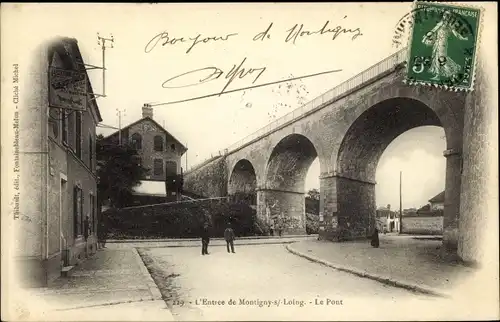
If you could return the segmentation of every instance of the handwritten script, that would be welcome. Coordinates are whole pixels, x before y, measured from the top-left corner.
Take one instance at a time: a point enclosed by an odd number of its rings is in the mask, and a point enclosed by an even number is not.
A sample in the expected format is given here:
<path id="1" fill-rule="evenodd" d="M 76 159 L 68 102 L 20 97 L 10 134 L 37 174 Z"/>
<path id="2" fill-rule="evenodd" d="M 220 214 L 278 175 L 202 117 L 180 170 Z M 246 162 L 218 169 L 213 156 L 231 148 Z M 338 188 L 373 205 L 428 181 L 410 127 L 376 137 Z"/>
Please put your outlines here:
<path id="1" fill-rule="evenodd" d="M 242 66 L 247 60 L 247 56 L 238 64 L 233 64 L 229 71 L 225 72 L 219 67 L 211 66 L 195 69 L 170 78 L 162 83 L 162 87 L 172 89 L 204 84 L 211 81 L 220 80 L 225 81 L 220 92 L 190 99 L 159 104 L 155 104 L 155 106 L 182 102 L 209 97 L 252 88 L 266 86 L 283 82 L 330 73 L 342 71 L 338 69 L 297 77 L 289 79 L 261 84 L 255 84 L 261 77 L 267 69 L 267 66 L 251 67 Z M 144 48 L 145 53 L 149 53 L 160 46 L 164 47 L 168 46 L 187 45 L 186 54 L 191 53 L 195 47 L 198 47 L 204 44 L 228 42 L 240 34 L 235 32 L 214 36 L 203 36 L 199 32 L 195 37 L 179 36 L 174 37 L 167 31 L 163 31 L 151 38 Z M 360 28 L 347 28 L 340 25 L 331 26 L 330 21 L 326 21 L 322 26 L 315 29 L 310 29 L 303 24 L 296 24 L 290 28 L 282 32 L 282 40 L 286 43 L 295 44 L 301 38 L 316 35 L 326 35 L 331 36 L 332 41 L 341 38 L 343 35 L 350 36 L 349 40 L 353 41 L 363 35 Z M 257 33 L 252 39 L 254 42 L 274 39 L 273 32 L 274 23 L 272 21 L 264 31 Z M 228 90 L 229 85 L 243 79 L 252 79 L 252 85 L 234 90 Z"/>
<path id="2" fill-rule="evenodd" d="M 186 52 L 187 55 L 197 44 L 204 43 L 220 41 L 228 41 L 229 37 L 239 35 L 236 33 L 231 33 L 224 36 L 206 37 L 202 37 L 200 33 L 195 38 L 187 37 L 188 38 L 183 37 L 177 38 L 170 36 L 168 32 L 161 32 L 149 41 L 145 48 L 145 52 L 148 53 L 152 51 L 158 44 L 161 40 L 161 46 L 171 45 L 175 45 L 177 43 L 191 43 Z"/>
<path id="3" fill-rule="evenodd" d="M 161 85 L 165 88 L 177 88 L 190 86 L 197 85 L 210 81 L 218 79 L 224 74 L 224 71 L 216 67 L 207 67 L 198 69 L 187 72 L 169 79 Z M 227 72 L 224 78 L 228 81 L 227 82 L 220 93 L 222 94 L 233 81 L 238 78 L 242 79 L 249 75 L 256 73 L 256 75 L 252 83 L 253 85 L 262 74 L 263 74 L 267 67 L 255 68 L 248 68 L 246 69 L 242 67 L 245 62 L 247 58 L 245 57 L 242 62 L 238 66 L 234 65 L 228 73 Z M 172 82 L 172 80 L 181 78 L 182 77 L 188 75 L 196 74 L 200 75 L 207 74 L 208 71 L 208 76 L 199 80 L 196 82 L 178 86 L 167 86 L 166 84 Z"/>

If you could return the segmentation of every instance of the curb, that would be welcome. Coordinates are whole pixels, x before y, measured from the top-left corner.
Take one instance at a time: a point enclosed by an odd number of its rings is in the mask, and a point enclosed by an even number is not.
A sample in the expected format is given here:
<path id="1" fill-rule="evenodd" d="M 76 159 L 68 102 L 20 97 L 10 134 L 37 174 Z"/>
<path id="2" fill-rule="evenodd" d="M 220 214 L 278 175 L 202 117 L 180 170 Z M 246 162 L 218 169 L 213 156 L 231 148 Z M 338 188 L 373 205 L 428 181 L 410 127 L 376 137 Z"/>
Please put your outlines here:
<path id="1" fill-rule="evenodd" d="M 135 256 L 137 262 L 142 274 L 145 278 L 146 279 L 146 283 L 151 293 L 153 298 L 152 300 L 163 300 L 162 295 L 159 289 L 151 276 L 148 271 L 143 261 L 136 248 L 133 247 L 132 250 Z"/>
<path id="2" fill-rule="evenodd" d="M 201 246 L 201 241 L 199 244 L 193 245 L 155 245 L 149 246 L 145 245 L 141 245 L 131 246 L 135 249 L 136 248 L 174 248 L 191 247 L 195 247 L 197 248 Z M 280 241 L 282 242 L 276 241 L 278 242 L 270 242 L 242 243 L 234 243 L 235 246 L 242 246 L 263 245 L 274 245 L 291 244 L 297 242 L 295 241 Z M 224 247 L 227 245 L 225 244 L 209 244 L 210 247 Z"/>
<path id="3" fill-rule="evenodd" d="M 356 275 L 360 277 L 371 279 L 382 283 L 396 287 L 403 288 L 411 291 L 444 298 L 451 298 L 448 294 L 442 292 L 431 288 L 424 287 L 403 281 L 388 277 L 382 276 L 375 274 L 336 264 L 330 262 L 319 258 L 315 256 L 303 253 L 292 248 L 291 245 L 287 245 L 286 248 L 290 253 L 309 260 L 329 267 L 340 271 L 345 272 Z"/>
<path id="4" fill-rule="evenodd" d="M 106 241 L 106 243 L 131 243 L 152 242 L 168 242 L 199 241 L 201 238 L 165 238 L 163 239 L 159 238 L 157 239 L 111 239 Z M 299 238 L 303 239 L 319 237 L 317 234 L 312 234 L 310 235 L 287 235 L 279 237 L 281 239 Z M 249 237 L 239 237 L 238 240 L 249 240 L 256 239 L 254 240 L 271 239 L 278 239 L 277 237 L 267 236 L 253 236 Z M 220 237 L 215 238 L 211 238 L 211 240 L 219 240 L 224 241 L 224 238 Z"/>

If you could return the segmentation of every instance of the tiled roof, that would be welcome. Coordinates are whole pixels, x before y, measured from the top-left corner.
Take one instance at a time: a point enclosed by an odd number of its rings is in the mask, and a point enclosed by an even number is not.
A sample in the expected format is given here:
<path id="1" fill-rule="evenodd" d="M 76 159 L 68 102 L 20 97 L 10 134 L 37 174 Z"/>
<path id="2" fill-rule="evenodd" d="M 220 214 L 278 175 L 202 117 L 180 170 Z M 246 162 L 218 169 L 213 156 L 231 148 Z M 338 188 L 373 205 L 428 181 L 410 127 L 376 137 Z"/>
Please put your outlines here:
<path id="1" fill-rule="evenodd" d="M 442 192 L 438 194 L 429 200 L 430 203 L 437 203 L 444 202 L 445 197 L 445 193 L 443 190 Z"/>

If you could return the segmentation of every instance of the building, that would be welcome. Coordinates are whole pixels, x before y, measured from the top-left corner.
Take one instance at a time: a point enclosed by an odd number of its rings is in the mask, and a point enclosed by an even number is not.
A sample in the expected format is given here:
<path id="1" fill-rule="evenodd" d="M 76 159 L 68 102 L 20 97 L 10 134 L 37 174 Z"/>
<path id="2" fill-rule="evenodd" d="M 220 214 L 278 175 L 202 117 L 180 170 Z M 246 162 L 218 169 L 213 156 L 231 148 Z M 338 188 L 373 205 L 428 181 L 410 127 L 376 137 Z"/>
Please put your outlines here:
<path id="1" fill-rule="evenodd" d="M 403 217 L 407 216 L 405 217 L 413 217 L 417 215 L 417 209 L 415 208 L 408 208 L 403 210 L 402 215 Z"/>
<path id="2" fill-rule="evenodd" d="M 443 210 L 444 208 L 445 192 L 443 191 L 435 196 L 429 200 L 429 202 L 431 210 Z"/>
<path id="3" fill-rule="evenodd" d="M 97 205 L 97 187 L 95 146 L 96 126 L 102 120 L 76 39 L 60 37 L 33 50 L 34 56 L 21 85 L 24 90 L 23 97 L 20 101 L 19 126 L 20 161 L 19 166 L 20 194 L 19 218 L 15 221 L 16 237 L 13 247 L 16 269 L 19 276 L 21 285 L 38 287 L 45 286 L 60 275 L 64 267 L 71 267 L 96 251 Z M 89 215 L 89 236 L 85 241 L 84 220 Z"/>
<path id="4" fill-rule="evenodd" d="M 430 213 L 430 209 L 431 210 L 430 204 L 427 204 L 423 206 L 417 210 L 417 215 L 422 215 Z"/>
<path id="5" fill-rule="evenodd" d="M 104 142 L 111 144 L 115 144 L 127 142 L 132 144 L 138 151 L 139 161 L 142 166 L 150 170 L 149 174 L 142 180 L 140 185 L 135 188 L 134 197 L 129 206 L 135 205 L 150 204 L 180 200 L 181 197 L 174 181 L 177 180 L 182 180 L 182 173 L 181 158 L 187 150 L 185 146 L 153 119 L 153 108 L 146 104 L 142 107 L 142 118 L 104 138 Z"/>
<path id="6" fill-rule="evenodd" d="M 376 212 L 377 222 L 378 229 L 384 232 L 399 232 L 399 214 L 391 210 L 391 206 L 387 204 L 387 207 L 379 207 Z"/>

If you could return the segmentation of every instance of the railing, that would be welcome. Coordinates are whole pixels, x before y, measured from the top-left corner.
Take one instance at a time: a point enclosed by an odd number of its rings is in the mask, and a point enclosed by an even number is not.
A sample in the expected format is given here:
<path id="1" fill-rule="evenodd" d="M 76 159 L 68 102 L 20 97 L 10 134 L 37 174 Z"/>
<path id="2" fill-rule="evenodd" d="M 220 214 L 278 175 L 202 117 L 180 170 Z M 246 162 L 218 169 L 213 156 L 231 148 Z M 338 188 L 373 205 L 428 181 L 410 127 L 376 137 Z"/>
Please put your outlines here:
<path id="1" fill-rule="evenodd" d="M 342 97 L 350 91 L 371 80 L 384 73 L 389 71 L 406 60 L 406 53 L 407 48 L 403 48 L 397 52 L 335 87 L 282 117 L 242 139 L 223 150 L 219 150 L 215 155 L 213 154 L 210 158 L 191 168 L 189 171 L 192 171 L 207 163 L 208 160 L 231 153 L 236 150 L 253 141 L 272 132 L 278 128 L 301 117 L 305 114 L 326 104 Z"/>
<path id="2" fill-rule="evenodd" d="M 217 200 L 230 199 L 228 198 L 230 197 L 227 196 L 223 197 L 216 197 L 200 199 L 185 200 L 169 202 L 156 204 L 143 205 L 126 207 L 120 209 L 120 210 L 131 209 L 145 208 L 150 207 L 157 206 L 170 205 L 183 204 L 201 202 L 211 200 Z"/>

